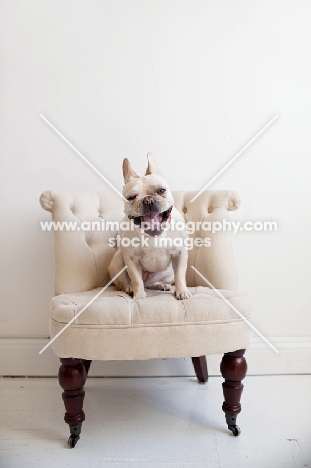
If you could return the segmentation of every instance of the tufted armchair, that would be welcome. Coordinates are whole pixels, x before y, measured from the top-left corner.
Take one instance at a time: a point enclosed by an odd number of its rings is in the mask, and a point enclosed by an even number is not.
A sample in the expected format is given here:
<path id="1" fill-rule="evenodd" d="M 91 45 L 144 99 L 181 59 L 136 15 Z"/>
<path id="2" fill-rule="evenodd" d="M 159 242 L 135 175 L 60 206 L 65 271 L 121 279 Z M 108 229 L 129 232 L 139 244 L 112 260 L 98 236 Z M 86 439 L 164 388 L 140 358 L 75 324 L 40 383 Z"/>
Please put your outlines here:
<path id="1" fill-rule="evenodd" d="M 117 237 L 117 227 L 113 222 L 121 222 L 123 218 L 123 201 L 107 192 L 89 192 L 46 191 L 40 197 L 41 206 L 52 213 L 53 222 L 76 222 L 76 230 L 54 230 L 55 274 L 54 288 L 55 292 L 51 305 L 50 326 L 50 339 L 59 335 L 51 345 L 56 355 L 60 357 L 59 382 L 64 391 L 65 421 L 70 427 L 69 447 L 74 447 L 79 437 L 85 416 L 83 411 L 84 387 L 91 360 L 144 360 L 162 358 L 192 357 L 195 372 L 199 382 L 207 382 L 208 375 L 205 355 L 211 354 L 224 354 L 221 364 L 221 372 L 224 378 L 223 388 L 224 398 L 223 409 L 228 427 L 235 436 L 241 432 L 236 424 L 236 417 L 241 410 L 240 399 L 243 388 L 242 381 L 246 374 L 245 348 L 249 347 L 251 332 L 249 327 L 245 322 L 214 289 L 208 287 L 204 277 L 245 317 L 249 318 L 251 309 L 248 297 L 237 290 L 237 277 L 230 232 L 218 232 L 202 231 L 201 226 L 190 237 L 210 237 L 211 247 L 195 247 L 189 251 L 187 275 L 187 285 L 192 295 L 190 299 L 182 301 L 175 300 L 172 292 L 147 291 L 147 299 L 135 299 L 111 285 L 75 319 L 79 312 L 110 280 L 107 269 L 116 248 L 109 246 L 109 239 Z M 234 192 L 220 191 L 205 191 L 194 202 L 190 202 L 196 192 L 173 192 L 176 207 L 183 213 L 187 222 L 222 221 L 228 218 L 228 211 L 236 210 L 240 203 L 238 195 Z M 91 222 L 97 222 L 94 230 L 87 230 Z M 62 329 L 72 320 L 71 324 L 61 333 Z M 198 275 L 192 266 L 204 276 Z"/>

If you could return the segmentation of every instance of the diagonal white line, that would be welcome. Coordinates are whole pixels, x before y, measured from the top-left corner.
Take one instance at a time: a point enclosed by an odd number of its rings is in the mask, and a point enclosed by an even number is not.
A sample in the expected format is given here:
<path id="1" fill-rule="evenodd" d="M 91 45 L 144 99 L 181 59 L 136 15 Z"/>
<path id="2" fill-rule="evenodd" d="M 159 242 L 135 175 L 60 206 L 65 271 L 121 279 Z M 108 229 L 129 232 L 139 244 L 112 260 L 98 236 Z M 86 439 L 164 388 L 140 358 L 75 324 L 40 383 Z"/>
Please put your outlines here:
<path id="1" fill-rule="evenodd" d="M 85 156 L 81 154 L 81 152 L 76 149 L 73 144 L 69 142 L 67 138 L 63 136 L 59 130 L 53 125 L 49 122 L 48 118 L 47 120 L 41 113 L 40 116 L 58 135 L 76 152 L 93 170 L 111 187 L 126 203 L 127 201 L 120 191 L 114 187 L 114 185 L 108 181 L 104 175 L 91 163 L 88 160 Z"/>
<path id="2" fill-rule="evenodd" d="M 111 284 L 127 267 L 126 265 L 122 270 L 120 270 L 118 274 L 114 276 L 109 283 L 98 292 L 81 310 L 81 311 L 68 322 L 60 332 L 55 335 L 52 340 L 50 340 L 48 344 L 38 353 L 41 354 L 69 327 L 86 309 L 101 295 L 104 290 L 108 288 Z"/>
<path id="3" fill-rule="evenodd" d="M 279 353 L 279 351 L 261 334 L 244 316 L 226 299 L 204 276 L 193 266 L 190 267 L 210 286 L 227 304 L 245 321 L 262 339 L 277 353 Z"/>
<path id="4" fill-rule="evenodd" d="M 251 139 L 248 144 L 243 147 L 243 149 L 238 152 L 215 176 L 211 179 L 209 183 L 204 186 L 189 202 L 193 202 L 205 189 L 211 185 L 213 181 L 217 179 L 237 158 L 262 134 L 278 117 L 278 115 L 277 115 L 272 119 Z"/>

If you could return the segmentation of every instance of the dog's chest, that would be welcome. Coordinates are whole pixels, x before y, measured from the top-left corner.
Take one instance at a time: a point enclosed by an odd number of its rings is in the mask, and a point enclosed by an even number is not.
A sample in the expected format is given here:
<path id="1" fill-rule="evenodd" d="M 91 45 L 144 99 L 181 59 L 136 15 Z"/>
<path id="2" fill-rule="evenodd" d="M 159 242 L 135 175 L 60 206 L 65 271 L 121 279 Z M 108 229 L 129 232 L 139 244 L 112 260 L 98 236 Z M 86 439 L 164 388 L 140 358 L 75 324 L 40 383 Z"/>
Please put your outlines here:
<path id="1" fill-rule="evenodd" d="M 170 252 L 166 249 L 142 249 L 138 255 L 140 264 L 142 265 L 144 271 L 151 272 L 163 271 L 163 270 L 167 269 L 169 265 L 171 260 L 171 256 Z"/>

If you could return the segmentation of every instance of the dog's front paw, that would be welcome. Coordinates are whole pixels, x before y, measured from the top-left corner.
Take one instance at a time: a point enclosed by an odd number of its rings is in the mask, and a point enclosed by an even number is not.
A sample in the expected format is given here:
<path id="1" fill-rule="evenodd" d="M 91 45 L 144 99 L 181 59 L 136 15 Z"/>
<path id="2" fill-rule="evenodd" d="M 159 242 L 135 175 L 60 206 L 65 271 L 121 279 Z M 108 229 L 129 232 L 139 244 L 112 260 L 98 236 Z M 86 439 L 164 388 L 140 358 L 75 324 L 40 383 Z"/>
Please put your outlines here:
<path id="1" fill-rule="evenodd" d="M 133 297 L 133 289 L 131 285 L 129 284 L 121 284 L 119 287 L 119 289 L 127 294 L 132 297 Z"/>
<path id="2" fill-rule="evenodd" d="M 144 291 L 136 293 L 135 292 L 133 298 L 136 299 L 144 299 L 148 296 L 146 296 L 146 292 Z"/>
<path id="3" fill-rule="evenodd" d="M 191 293 L 186 289 L 187 290 L 175 291 L 174 295 L 177 300 L 182 300 L 187 299 L 191 297 Z"/>

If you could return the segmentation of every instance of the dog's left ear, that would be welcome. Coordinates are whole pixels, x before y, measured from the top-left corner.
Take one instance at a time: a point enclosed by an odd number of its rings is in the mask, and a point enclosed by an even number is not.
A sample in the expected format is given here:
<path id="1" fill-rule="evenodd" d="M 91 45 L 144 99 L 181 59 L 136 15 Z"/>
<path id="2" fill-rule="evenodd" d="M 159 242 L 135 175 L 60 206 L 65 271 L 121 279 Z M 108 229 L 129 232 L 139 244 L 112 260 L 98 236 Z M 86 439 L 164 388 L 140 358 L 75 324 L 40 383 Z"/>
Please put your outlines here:
<path id="1" fill-rule="evenodd" d="M 148 165 L 145 175 L 154 174 L 158 174 L 159 176 L 159 172 L 156 164 L 155 159 L 152 153 L 149 152 L 147 153 Z"/>
<path id="2" fill-rule="evenodd" d="M 123 170 L 124 182 L 126 183 L 133 179 L 134 178 L 139 178 L 139 177 L 136 172 L 132 169 L 130 162 L 126 157 L 123 161 L 123 167 L 122 165 Z"/>

